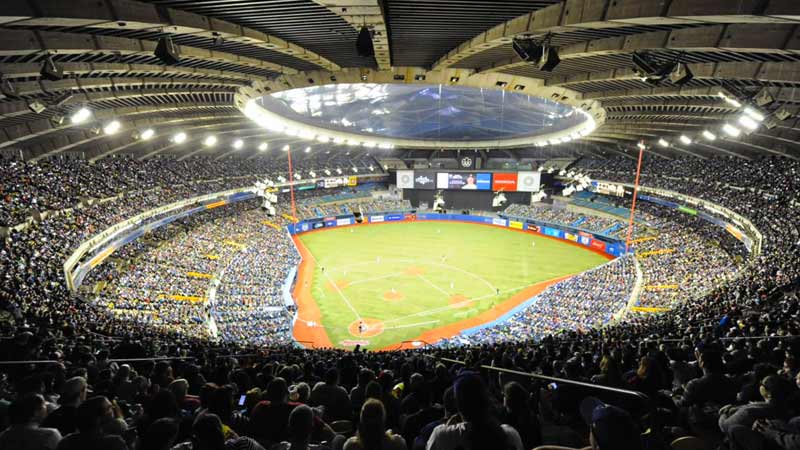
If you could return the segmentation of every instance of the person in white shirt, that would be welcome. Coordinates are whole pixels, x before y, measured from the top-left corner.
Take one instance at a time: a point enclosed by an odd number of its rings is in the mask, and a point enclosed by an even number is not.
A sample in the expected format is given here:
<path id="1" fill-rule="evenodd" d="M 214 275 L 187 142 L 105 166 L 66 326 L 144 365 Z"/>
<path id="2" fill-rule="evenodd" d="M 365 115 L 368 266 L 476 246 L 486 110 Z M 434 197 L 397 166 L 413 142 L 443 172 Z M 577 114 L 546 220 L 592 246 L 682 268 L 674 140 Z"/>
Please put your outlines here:
<path id="1" fill-rule="evenodd" d="M 427 443 L 426 450 L 479 450 L 483 449 L 504 450 L 523 450 L 522 441 L 517 431 L 509 425 L 501 424 L 499 420 L 491 414 L 489 397 L 485 386 L 477 373 L 471 372 L 464 372 L 455 379 L 454 386 L 456 404 L 459 414 L 453 417 L 445 424 L 440 425 L 435 428 Z"/>

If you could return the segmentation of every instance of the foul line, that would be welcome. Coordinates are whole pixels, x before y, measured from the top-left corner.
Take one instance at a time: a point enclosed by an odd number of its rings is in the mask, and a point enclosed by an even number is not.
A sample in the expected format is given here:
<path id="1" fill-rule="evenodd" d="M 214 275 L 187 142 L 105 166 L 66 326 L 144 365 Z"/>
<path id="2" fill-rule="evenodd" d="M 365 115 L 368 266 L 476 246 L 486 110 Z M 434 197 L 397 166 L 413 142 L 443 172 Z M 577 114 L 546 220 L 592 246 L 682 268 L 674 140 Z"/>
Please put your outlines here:
<path id="1" fill-rule="evenodd" d="M 422 322 L 411 324 L 396 326 L 390 327 L 384 327 L 384 330 L 406 328 L 424 325 L 438 323 L 441 321 L 439 320 L 432 320 L 430 321 Z"/>
<path id="2" fill-rule="evenodd" d="M 323 269 L 322 266 L 319 266 L 322 272 L 325 277 L 330 283 L 334 288 L 348 307 L 355 315 L 358 320 L 361 320 L 361 316 L 355 309 L 343 293 L 336 284 L 330 277 Z M 318 261 L 311 251 L 307 250 L 309 254 L 318 266 Z"/>
<path id="3" fill-rule="evenodd" d="M 416 316 L 422 316 L 432 314 L 444 310 L 450 309 L 455 306 L 457 306 L 471 302 L 477 301 L 494 296 L 495 294 L 491 294 L 473 299 L 468 299 L 458 303 L 452 305 L 448 305 L 426 310 L 411 314 L 384 321 L 384 324 L 393 322 Z M 501 291 L 501 294 L 508 293 L 520 290 L 528 287 L 531 285 L 526 285 L 524 286 L 515 288 L 503 291 Z"/>

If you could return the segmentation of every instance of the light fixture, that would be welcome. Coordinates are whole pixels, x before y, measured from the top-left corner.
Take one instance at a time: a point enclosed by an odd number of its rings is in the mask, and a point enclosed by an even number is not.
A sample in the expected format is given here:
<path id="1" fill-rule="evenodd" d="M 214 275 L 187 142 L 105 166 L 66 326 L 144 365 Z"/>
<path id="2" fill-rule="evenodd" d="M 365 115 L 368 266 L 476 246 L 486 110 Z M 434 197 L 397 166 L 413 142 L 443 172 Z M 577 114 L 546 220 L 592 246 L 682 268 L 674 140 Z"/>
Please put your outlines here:
<path id="1" fill-rule="evenodd" d="M 727 103 L 736 108 L 739 108 L 743 105 L 737 100 L 727 95 L 723 92 L 718 92 L 717 96 L 718 95 L 721 98 Z"/>
<path id="2" fill-rule="evenodd" d="M 760 112 L 751 107 L 745 107 L 743 111 L 745 114 L 754 120 L 758 122 L 762 122 L 765 118 L 765 116 Z"/>
<path id="3" fill-rule="evenodd" d="M 452 76 L 454 77 L 450 77 L 450 82 L 452 83 L 456 83 L 458 82 L 460 78 L 456 76 Z"/>
<path id="4" fill-rule="evenodd" d="M 305 153 L 310 153 L 311 149 L 310 145 L 309 147 L 308 145 L 304 150 Z"/>
<path id="5" fill-rule="evenodd" d="M 205 137 L 204 144 L 205 146 L 210 147 L 214 146 L 217 142 L 217 138 L 213 135 L 212 135 Z"/>
<path id="6" fill-rule="evenodd" d="M 40 74 L 43 79 L 50 81 L 59 81 L 64 78 L 64 71 L 63 66 L 56 63 L 53 59 L 51 55 L 48 55 L 44 61 L 40 70 Z"/>
<path id="7" fill-rule="evenodd" d="M 679 138 L 682 143 L 686 145 L 690 145 L 692 142 L 692 141 L 689 137 L 685 135 L 681 135 L 680 138 Z"/>
<path id="8" fill-rule="evenodd" d="M 354 166 L 352 169 L 354 173 L 357 173 L 358 172 L 358 168 Z"/>
<path id="9" fill-rule="evenodd" d="M 374 171 L 374 167 L 371 165 L 367 168 L 372 172 Z"/>
<path id="10" fill-rule="evenodd" d="M 282 151 L 287 152 L 290 150 L 290 146 L 287 144 L 282 147 Z"/>
<path id="11" fill-rule="evenodd" d="M 714 141 L 716 139 L 716 135 L 711 132 L 707 130 L 704 130 L 702 133 L 703 137 L 706 139 L 710 141 Z"/>
<path id="12" fill-rule="evenodd" d="M 173 142 L 180 144 L 187 140 L 187 134 L 184 132 L 179 132 L 173 136 Z"/>
<path id="13" fill-rule="evenodd" d="M 341 137 L 336 137 L 333 139 L 333 143 L 337 145 L 341 145 L 345 143 L 345 139 Z"/>
<path id="14" fill-rule="evenodd" d="M 325 168 L 324 173 L 329 176 L 331 175 L 331 171 L 327 169 L 326 170 Z"/>
<path id="15" fill-rule="evenodd" d="M 658 144 L 662 147 L 667 147 L 669 146 L 669 142 L 662 138 L 658 140 Z"/>
<path id="16" fill-rule="evenodd" d="M 722 130 L 727 134 L 732 137 L 736 137 L 740 136 L 741 132 L 741 130 L 727 123 L 723 125 Z"/>
<path id="17" fill-rule="evenodd" d="M 107 135 L 112 135 L 119 131 L 121 127 L 121 123 L 117 120 L 111 120 L 113 121 L 107 123 L 103 128 L 104 133 Z"/>
<path id="18" fill-rule="evenodd" d="M 148 140 L 152 138 L 155 134 L 155 131 L 151 128 L 149 128 L 145 130 L 140 134 L 140 139 L 144 140 Z"/>
<path id="19" fill-rule="evenodd" d="M 233 143 L 232 145 L 234 149 L 238 150 L 244 147 L 244 143 L 242 139 L 236 139 Z"/>
<path id="20" fill-rule="evenodd" d="M 74 113 L 73 113 L 70 119 L 73 124 L 79 124 L 84 122 L 88 120 L 91 116 L 91 112 L 87 107 L 83 107 Z"/>
<path id="21" fill-rule="evenodd" d="M 318 136 L 317 137 L 317 141 L 323 143 L 327 143 L 331 140 L 330 139 L 328 136 L 324 135 L 320 135 Z"/>
<path id="22" fill-rule="evenodd" d="M 746 115 L 743 115 L 739 117 L 739 124 L 750 130 L 754 130 L 758 128 L 758 123 L 750 117 Z"/>
<path id="23" fill-rule="evenodd" d="M 374 142 L 372 141 L 362 142 L 363 147 L 369 148 L 373 148 L 376 147 L 377 144 Z"/>
<path id="24" fill-rule="evenodd" d="M 340 174 L 341 176 L 342 172 L 341 168 L 337 168 L 336 170 L 337 174 Z"/>
<path id="25" fill-rule="evenodd" d="M 267 142 L 263 142 L 258 146 L 258 150 L 264 152 L 262 151 L 266 151 L 268 149 L 268 145 Z"/>
<path id="26" fill-rule="evenodd" d="M 29 101 L 27 104 L 28 108 L 33 112 L 37 114 L 40 114 L 46 110 L 47 106 L 43 103 L 37 100 L 32 100 L 34 101 Z"/>

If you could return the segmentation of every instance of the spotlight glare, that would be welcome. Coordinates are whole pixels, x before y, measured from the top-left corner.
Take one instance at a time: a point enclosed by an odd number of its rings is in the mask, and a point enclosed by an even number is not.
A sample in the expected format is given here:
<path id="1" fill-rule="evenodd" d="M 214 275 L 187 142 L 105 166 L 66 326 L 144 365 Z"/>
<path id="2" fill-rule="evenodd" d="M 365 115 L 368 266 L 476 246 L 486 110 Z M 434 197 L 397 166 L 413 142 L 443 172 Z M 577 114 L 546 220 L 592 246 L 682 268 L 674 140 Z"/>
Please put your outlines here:
<path id="1" fill-rule="evenodd" d="M 758 128 L 758 123 L 750 117 L 746 115 L 742 115 L 739 119 L 739 123 L 746 128 L 750 130 L 754 130 Z"/>
<path id="2" fill-rule="evenodd" d="M 681 135 L 680 138 L 679 138 L 682 143 L 686 145 L 690 145 L 692 142 L 692 141 L 689 137 L 685 135 Z"/>
<path id="3" fill-rule="evenodd" d="M 304 150 L 305 153 L 309 153 L 311 151 L 311 147 L 309 146 L 307 146 Z"/>
<path id="4" fill-rule="evenodd" d="M 104 126 L 103 130 L 106 135 L 112 135 L 116 133 L 120 130 L 121 126 L 121 123 L 117 120 L 112 120 L 112 121 L 108 123 Z"/>
<path id="5" fill-rule="evenodd" d="M 208 147 L 212 147 L 213 146 L 217 143 L 217 138 L 214 136 L 213 135 L 206 137 L 206 139 L 204 141 L 204 145 Z"/>
<path id="6" fill-rule="evenodd" d="M 668 147 L 670 143 L 662 138 L 658 140 L 658 144 L 663 147 Z"/>
<path id="7" fill-rule="evenodd" d="M 702 133 L 703 137 L 706 139 L 710 141 L 714 141 L 716 139 L 716 135 L 711 132 L 707 130 L 704 130 Z"/>
<path id="8" fill-rule="evenodd" d="M 258 150 L 264 152 L 262 151 L 266 151 L 268 149 L 268 145 L 266 142 L 263 142 L 258 146 Z"/>
<path id="9" fill-rule="evenodd" d="M 74 124 L 79 124 L 84 122 L 88 120 L 91 116 L 91 112 L 88 108 L 82 107 L 71 116 L 71 122 Z"/>
<path id="10" fill-rule="evenodd" d="M 148 140 L 152 138 L 155 134 L 155 131 L 151 128 L 145 130 L 140 134 L 140 138 L 143 140 Z"/>
<path id="11" fill-rule="evenodd" d="M 232 146 L 233 146 L 234 149 L 238 150 L 244 147 L 244 143 L 242 139 L 238 139 L 234 141 Z"/>
<path id="12" fill-rule="evenodd" d="M 179 132 L 173 136 L 173 140 L 174 142 L 179 144 L 185 142 L 187 138 L 187 134 L 184 132 Z"/>
<path id="13" fill-rule="evenodd" d="M 741 130 L 731 125 L 726 123 L 727 124 L 724 124 L 722 128 L 724 132 L 730 136 L 734 137 L 738 137 L 741 133 Z"/>
<path id="14" fill-rule="evenodd" d="M 743 111 L 745 114 L 754 120 L 758 122 L 762 122 L 765 118 L 763 114 L 756 110 L 750 107 L 745 107 Z"/>
<path id="15" fill-rule="evenodd" d="M 282 151 L 287 152 L 289 151 L 290 147 L 288 144 L 282 147 Z"/>

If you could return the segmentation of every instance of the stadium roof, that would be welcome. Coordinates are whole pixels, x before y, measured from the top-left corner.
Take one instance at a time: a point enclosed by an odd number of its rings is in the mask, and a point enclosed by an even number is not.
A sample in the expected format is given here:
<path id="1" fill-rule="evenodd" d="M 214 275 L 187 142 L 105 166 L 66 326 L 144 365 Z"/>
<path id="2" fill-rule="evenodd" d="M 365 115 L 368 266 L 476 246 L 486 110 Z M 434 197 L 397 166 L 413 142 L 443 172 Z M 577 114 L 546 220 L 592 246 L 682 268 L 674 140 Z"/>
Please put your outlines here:
<path id="1" fill-rule="evenodd" d="M 593 0 L 511 0 L 487 1 L 398 0 L 4 0 L 0 6 L 0 72 L 3 76 L 0 103 L 0 152 L 22 152 L 30 158 L 77 152 L 95 159 L 125 152 L 145 156 L 195 153 L 207 134 L 267 140 L 273 148 L 303 140 L 263 129 L 242 114 L 244 99 L 269 93 L 334 83 L 442 84 L 448 86 L 506 90 L 548 98 L 585 110 L 598 120 L 595 132 L 567 143 L 524 149 L 525 153 L 550 157 L 562 154 L 613 154 L 632 149 L 642 139 L 651 153 L 665 157 L 726 155 L 747 158 L 763 154 L 800 158 L 800 125 L 798 115 L 800 72 L 800 3 L 796 0 L 617 0 L 611 3 Z M 513 38 L 547 42 L 558 51 L 561 62 L 550 73 L 520 59 L 511 47 Z M 656 68 L 685 63 L 694 77 L 683 84 L 667 79 L 654 86 L 633 70 L 632 57 L 635 53 Z M 720 90 L 731 100 L 753 103 L 765 120 L 752 132 L 737 123 L 744 109 L 720 98 Z M 180 47 L 180 62 L 168 66 L 153 54 L 160 39 L 167 37 Z M 376 57 L 360 57 L 355 46 L 362 26 L 370 28 Z M 42 66 L 51 62 L 65 72 L 61 81 L 43 79 Z M 85 123 L 73 124 L 68 117 L 83 105 L 94 113 Z M 122 132 L 108 136 L 101 129 L 113 118 L 122 122 Z M 168 138 L 179 129 L 188 133 L 187 143 L 179 144 Z M 151 127 L 157 132 L 151 140 L 136 139 L 135 133 Z M 743 132 L 735 138 L 721 130 L 726 122 Z M 220 146 L 203 152 L 226 152 L 231 149 Z M 711 131 L 717 139 L 704 139 L 702 131 Z M 691 145 L 680 141 L 681 134 L 691 139 Z"/>

